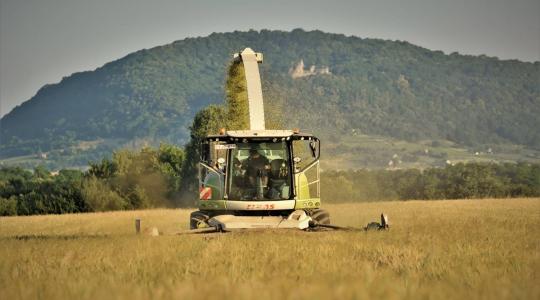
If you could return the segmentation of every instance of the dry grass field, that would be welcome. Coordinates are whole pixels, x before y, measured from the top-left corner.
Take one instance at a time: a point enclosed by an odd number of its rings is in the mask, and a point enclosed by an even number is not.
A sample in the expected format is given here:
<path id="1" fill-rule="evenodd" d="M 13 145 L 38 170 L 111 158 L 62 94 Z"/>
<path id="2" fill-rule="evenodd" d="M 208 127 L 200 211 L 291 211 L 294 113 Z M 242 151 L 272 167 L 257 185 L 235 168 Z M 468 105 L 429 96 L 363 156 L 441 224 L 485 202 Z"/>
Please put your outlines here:
<path id="1" fill-rule="evenodd" d="M 273 231 L 181 236 L 167 235 L 156 237 L 134 234 L 134 218 L 141 217 L 143 227 L 155 226 L 165 233 L 188 226 L 189 210 L 155 210 L 84 214 L 0 218 L 0 299 L 7 299 L 244 299 L 441 299 L 540 299 L 540 199 L 418 201 L 328 205 L 334 223 L 340 225 L 363 226 L 370 221 L 378 220 L 378 215 L 383 211 L 389 215 L 392 226 L 388 232 L 325 232 Z"/>

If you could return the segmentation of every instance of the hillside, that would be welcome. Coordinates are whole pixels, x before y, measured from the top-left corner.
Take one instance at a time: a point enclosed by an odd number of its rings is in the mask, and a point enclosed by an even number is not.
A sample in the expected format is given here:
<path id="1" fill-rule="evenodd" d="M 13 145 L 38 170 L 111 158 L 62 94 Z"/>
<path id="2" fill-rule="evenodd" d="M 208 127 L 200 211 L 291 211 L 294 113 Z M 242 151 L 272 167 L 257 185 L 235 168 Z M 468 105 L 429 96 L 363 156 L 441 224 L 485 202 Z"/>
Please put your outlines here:
<path id="1" fill-rule="evenodd" d="M 445 140 L 469 147 L 482 145 L 515 144 L 538 149 L 540 143 L 540 62 L 501 61 L 496 58 L 468 56 L 431 51 L 405 42 L 368 39 L 314 31 L 308 32 L 299 29 L 291 32 L 274 31 L 215 33 L 207 37 L 185 39 L 166 45 L 139 51 L 92 71 L 76 73 L 63 79 L 60 83 L 43 86 L 35 96 L 1 118 L 1 137 L 0 158 L 5 160 L 11 157 L 48 153 L 49 159 L 78 164 L 90 159 L 95 159 L 115 148 L 164 141 L 180 144 L 187 142 L 189 126 L 195 113 L 207 104 L 223 102 L 226 70 L 231 54 L 248 46 L 265 54 L 265 61 L 261 68 L 266 101 L 273 101 L 275 107 L 281 107 L 287 126 L 305 129 L 329 138 L 332 144 L 347 142 L 355 135 L 373 135 L 412 142 L 427 140 Z"/>

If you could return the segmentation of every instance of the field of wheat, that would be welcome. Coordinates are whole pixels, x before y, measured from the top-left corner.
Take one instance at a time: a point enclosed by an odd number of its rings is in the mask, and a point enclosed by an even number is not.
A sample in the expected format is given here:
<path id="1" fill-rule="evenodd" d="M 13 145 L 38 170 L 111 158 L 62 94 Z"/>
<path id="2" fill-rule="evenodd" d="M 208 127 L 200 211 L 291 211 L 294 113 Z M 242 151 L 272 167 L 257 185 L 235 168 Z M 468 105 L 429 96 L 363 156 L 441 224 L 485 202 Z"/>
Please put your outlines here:
<path id="1" fill-rule="evenodd" d="M 425 298 L 540 299 L 540 199 L 486 200 L 417 201 L 327 205 L 334 223 L 339 225 L 362 226 L 371 221 L 376 221 L 382 211 L 389 215 L 391 226 L 390 231 L 350 232 L 305 232 L 292 230 L 194 235 L 166 235 L 171 232 L 188 227 L 189 210 L 153 210 L 84 214 L 0 218 L 0 299 L 193 299 L 318 299 Z M 134 218 L 141 218 L 143 228 L 156 227 L 165 235 L 154 237 L 147 235 L 135 235 Z"/>

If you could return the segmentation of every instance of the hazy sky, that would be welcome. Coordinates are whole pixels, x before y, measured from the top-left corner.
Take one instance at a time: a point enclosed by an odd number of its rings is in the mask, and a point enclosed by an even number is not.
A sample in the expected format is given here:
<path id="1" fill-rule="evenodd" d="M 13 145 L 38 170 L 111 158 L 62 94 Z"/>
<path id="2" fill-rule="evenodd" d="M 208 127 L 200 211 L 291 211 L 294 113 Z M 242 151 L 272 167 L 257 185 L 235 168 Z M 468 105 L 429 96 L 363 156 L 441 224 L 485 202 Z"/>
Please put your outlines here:
<path id="1" fill-rule="evenodd" d="M 218 0 L 212 1 L 130 0 L 0 0 L 0 115 L 4 115 L 17 105 L 31 98 L 43 84 L 59 82 L 63 77 L 79 71 L 95 69 L 105 63 L 137 50 L 164 44 L 187 37 L 205 36 L 213 32 L 226 32 L 235 30 L 266 29 L 290 30 L 295 28 L 314 29 L 356 36 L 408 41 L 414 44 L 448 53 L 455 51 L 466 54 L 484 54 L 505 59 L 518 59 L 528 61 L 540 61 L 540 0 L 395 0 L 317 1 L 272 0 L 258 1 Z"/>

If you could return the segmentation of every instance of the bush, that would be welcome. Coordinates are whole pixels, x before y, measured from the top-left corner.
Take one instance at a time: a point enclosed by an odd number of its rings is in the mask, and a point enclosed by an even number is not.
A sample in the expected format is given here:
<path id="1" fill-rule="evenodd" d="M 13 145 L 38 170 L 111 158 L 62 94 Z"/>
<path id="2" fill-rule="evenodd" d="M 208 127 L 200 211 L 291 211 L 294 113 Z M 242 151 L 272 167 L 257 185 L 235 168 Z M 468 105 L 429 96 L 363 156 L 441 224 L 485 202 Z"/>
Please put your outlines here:
<path id="1" fill-rule="evenodd" d="M 120 210 L 127 208 L 127 204 L 125 200 L 112 190 L 110 188 L 107 184 L 94 177 L 90 177 L 83 182 L 82 189 L 82 197 L 90 211 L 97 211 Z"/>
<path id="2" fill-rule="evenodd" d="M 17 215 L 17 201 L 15 197 L 12 197 L 8 199 L 2 198 L 0 198 L 0 216 L 12 216 Z"/>

